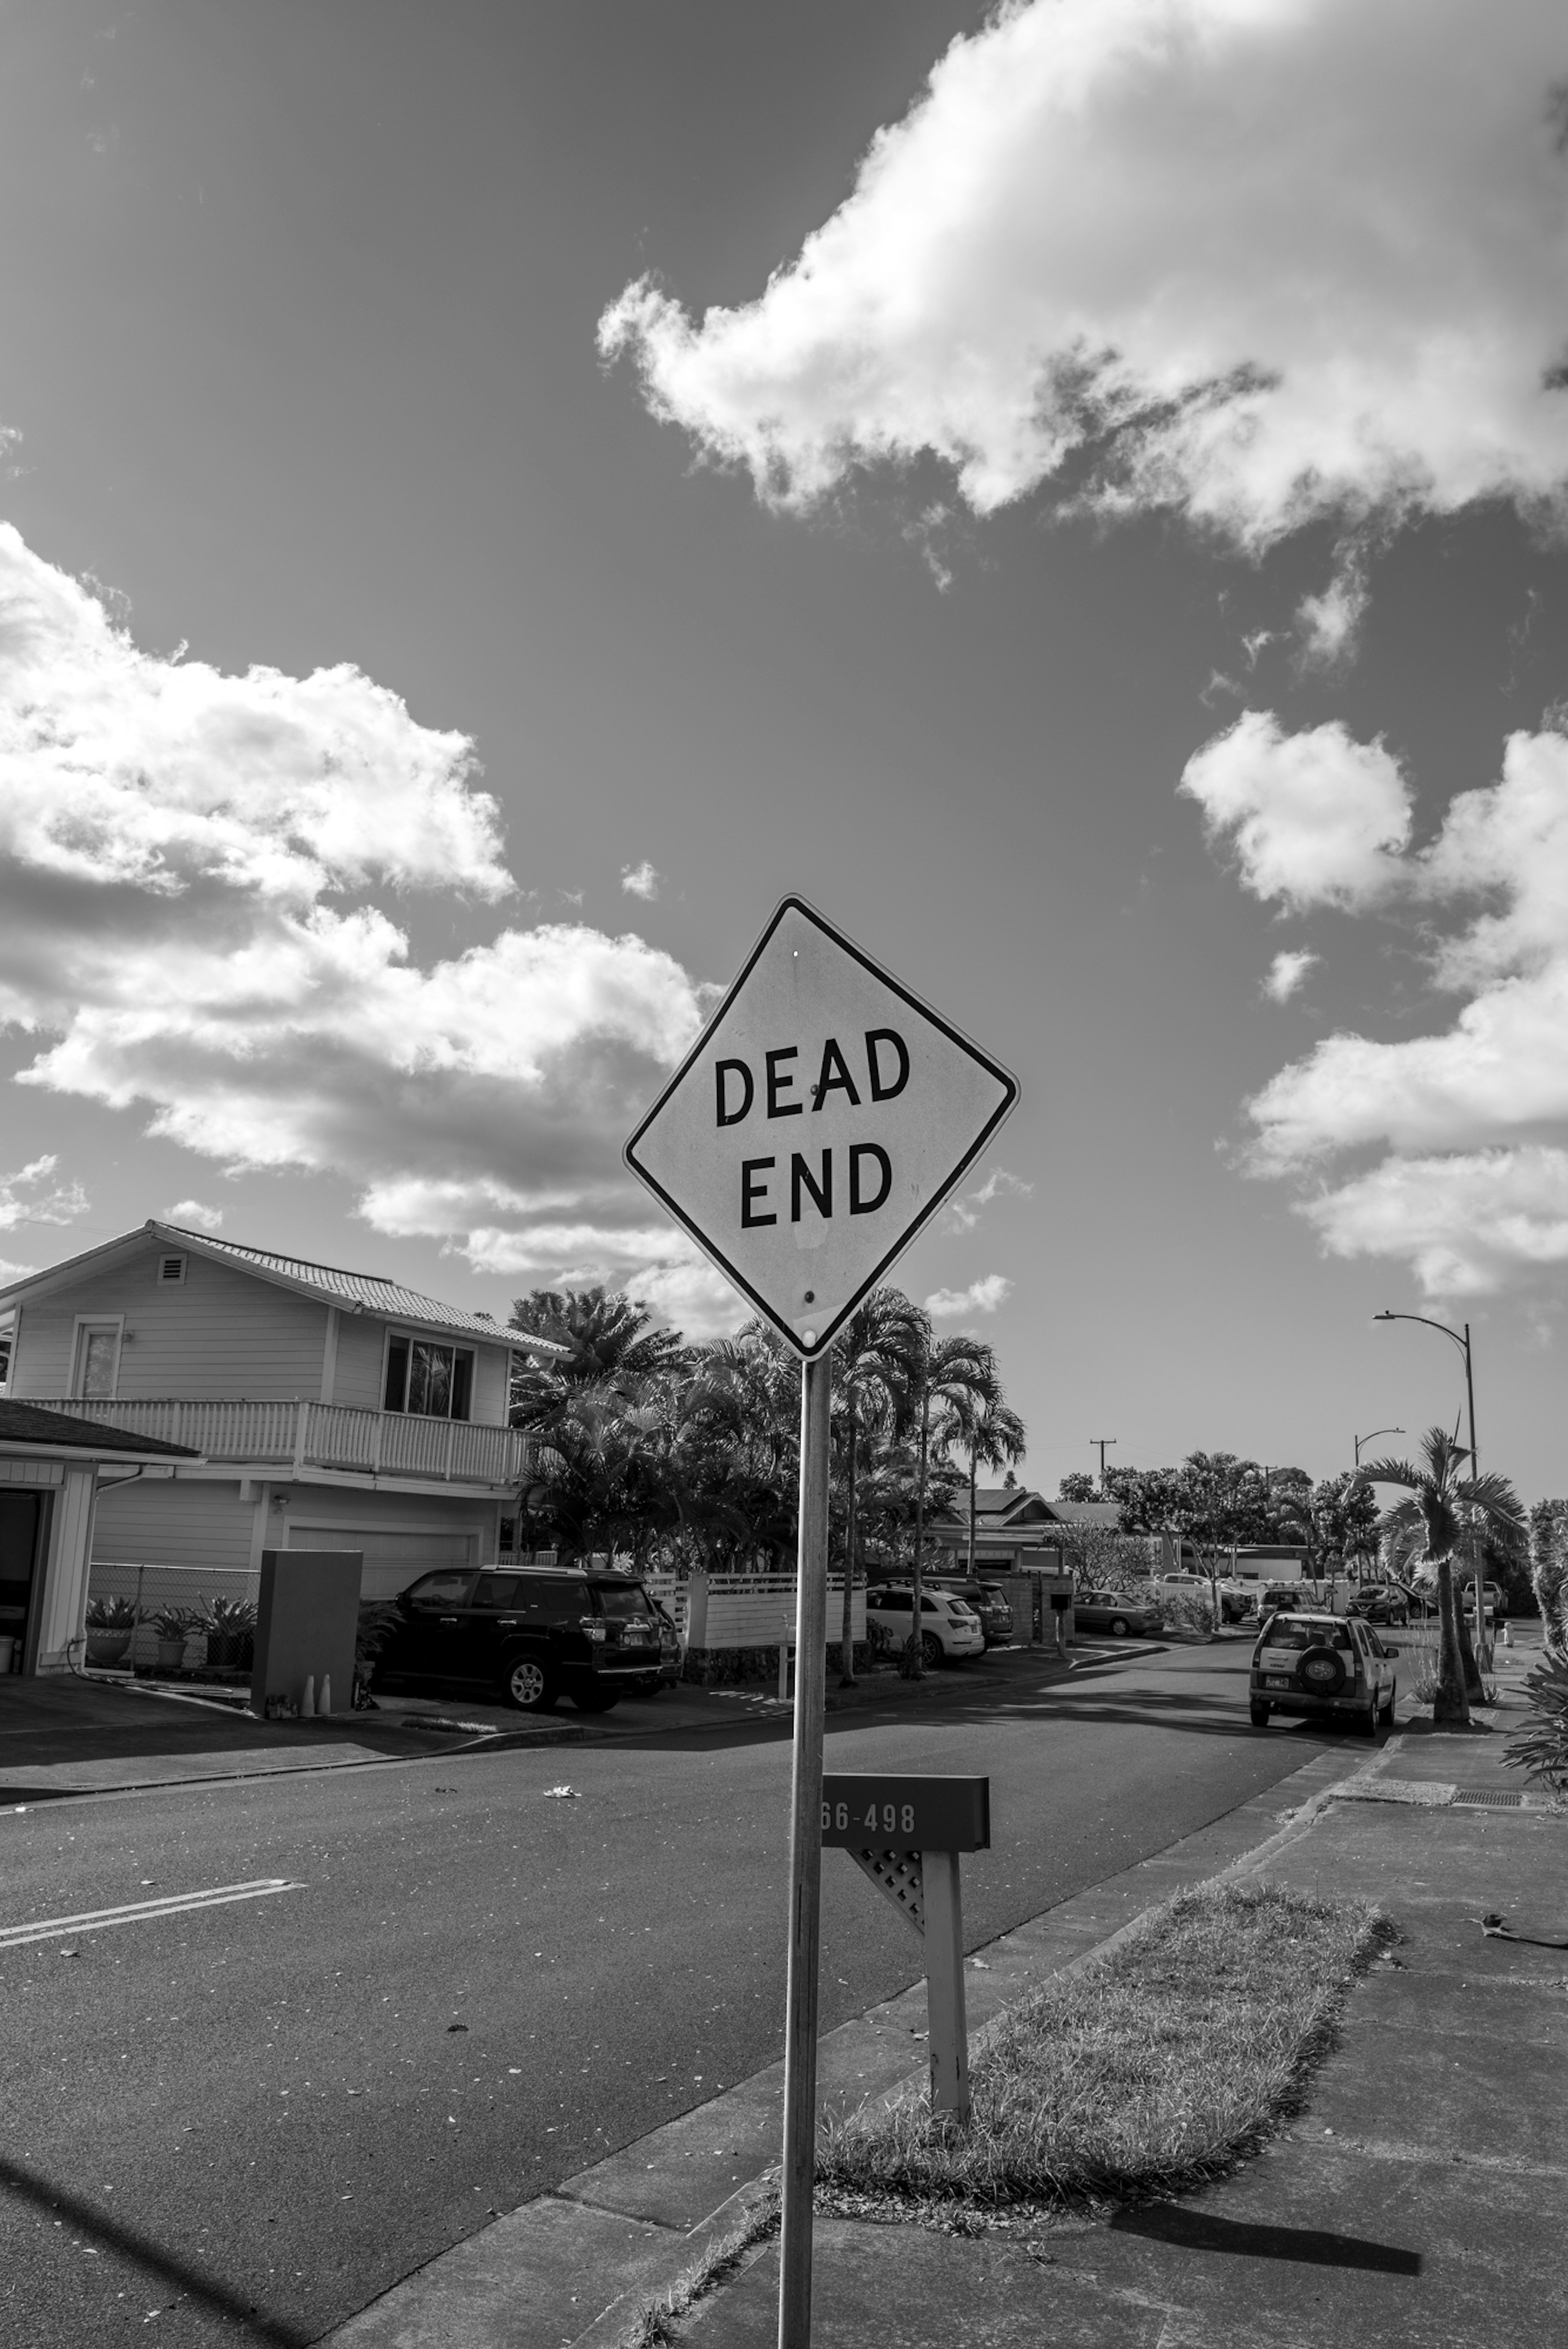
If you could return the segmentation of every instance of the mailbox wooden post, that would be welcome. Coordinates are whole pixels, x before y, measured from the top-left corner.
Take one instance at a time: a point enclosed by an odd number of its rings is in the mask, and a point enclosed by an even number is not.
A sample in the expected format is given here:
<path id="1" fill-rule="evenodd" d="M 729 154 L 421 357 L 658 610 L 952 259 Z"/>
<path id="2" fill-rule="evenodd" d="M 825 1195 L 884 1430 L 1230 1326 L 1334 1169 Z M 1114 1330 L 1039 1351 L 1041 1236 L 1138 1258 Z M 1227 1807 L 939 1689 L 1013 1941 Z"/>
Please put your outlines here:
<path id="1" fill-rule="evenodd" d="M 926 1961 L 931 2109 L 967 2126 L 971 2112 L 961 1889 L 960 1854 L 991 1847 L 988 1776 L 919 1776 L 825 1773 L 822 1784 L 823 1845 L 845 1848 L 871 1880 L 923 1937 Z"/>

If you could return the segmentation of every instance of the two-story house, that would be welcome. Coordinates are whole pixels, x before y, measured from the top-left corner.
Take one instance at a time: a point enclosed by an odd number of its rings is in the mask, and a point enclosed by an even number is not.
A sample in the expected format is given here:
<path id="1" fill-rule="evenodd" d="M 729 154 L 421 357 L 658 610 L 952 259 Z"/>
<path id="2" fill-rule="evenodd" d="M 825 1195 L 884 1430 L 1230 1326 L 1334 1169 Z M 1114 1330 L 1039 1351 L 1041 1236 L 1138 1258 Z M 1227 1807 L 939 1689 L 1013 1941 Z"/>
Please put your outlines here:
<path id="1" fill-rule="evenodd" d="M 264 1548 L 350 1547 L 363 1551 L 365 1596 L 386 1596 L 432 1565 L 482 1563 L 512 1553 L 528 1440 L 507 1424 L 513 1357 L 565 1350 L 379 1278 L 307 1262 L 157 1221 L 0 1289 L 0 1326 L 9 1325 L 8 1396 L 192 1451 L 200 1457 L 145 1477 L 121 1473 L 97 1495 L 92 1560 L 256 1569 Z"/>

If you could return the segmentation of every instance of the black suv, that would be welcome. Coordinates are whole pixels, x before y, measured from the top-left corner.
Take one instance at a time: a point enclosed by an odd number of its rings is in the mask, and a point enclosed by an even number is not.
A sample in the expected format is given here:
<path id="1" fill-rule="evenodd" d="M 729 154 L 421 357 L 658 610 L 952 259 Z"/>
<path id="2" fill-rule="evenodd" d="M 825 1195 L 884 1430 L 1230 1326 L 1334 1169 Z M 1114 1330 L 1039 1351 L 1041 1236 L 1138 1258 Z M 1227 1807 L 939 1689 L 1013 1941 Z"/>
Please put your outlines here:
<path id="1" fill-rule="evenodd" d="M 651 1694 L 680 1677 L 679 1641 L 673 1627 L 636 1580 L 615 1573 L 493 1569 L 481 1571 L 443 1569 L 423 1576 L 398 1596 L 398 1617 L 375 1662 L 373 1685 L 391 1687 L 409 1682 L 458 1682 L 486 1687 L 520 1710 L 545 1712 L 565 1692 L 582 1712 L 606 1713 L 625 1694 Z"/>

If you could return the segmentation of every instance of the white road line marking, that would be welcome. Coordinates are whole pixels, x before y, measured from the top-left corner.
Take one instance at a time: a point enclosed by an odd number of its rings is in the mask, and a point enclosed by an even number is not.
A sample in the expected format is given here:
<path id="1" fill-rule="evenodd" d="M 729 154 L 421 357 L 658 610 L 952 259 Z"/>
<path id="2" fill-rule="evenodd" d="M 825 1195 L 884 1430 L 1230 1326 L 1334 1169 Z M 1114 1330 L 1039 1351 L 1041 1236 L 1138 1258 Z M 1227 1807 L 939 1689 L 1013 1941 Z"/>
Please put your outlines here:
<path id="1" fill-rule="evenodd" d="M 274 1878 L 256 1880 L 69 1916 L 44 1920 L 0 1930 L 0 1949 L 246 1900 L 305 1888 L 296 1880 Z"/>

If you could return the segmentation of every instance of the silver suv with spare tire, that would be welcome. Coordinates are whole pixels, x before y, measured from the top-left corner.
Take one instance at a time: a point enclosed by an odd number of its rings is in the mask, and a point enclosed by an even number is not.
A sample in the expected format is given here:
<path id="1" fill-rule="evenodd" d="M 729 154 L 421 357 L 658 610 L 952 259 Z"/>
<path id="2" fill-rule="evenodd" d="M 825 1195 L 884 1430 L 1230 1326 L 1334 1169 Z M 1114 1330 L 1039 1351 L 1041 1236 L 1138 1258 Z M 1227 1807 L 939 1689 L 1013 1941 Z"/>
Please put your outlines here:
<path id="1" fill-rule="evenodd" d="M 395 1621 L 375 1662 L 373 1688 L 433 1682 L 486 1689 L 520 1711 L 547 1712 L 565 1693 L 581 1712 L 606 1713 L 626 1694 L 650 1694 L 680 1676 L 679 1640 L 673 1627 L 636 1579 L 611 1572 L 498 1568 L 481 1570 L 443 1569 L 425 1575 L 399 1595 Z"/>
<path id="2" fill-rule="evenodd" d="M 1397 1692 L 1396 1667 L 1397 1651 L 1385 1645 L 1366 1623 L 1321 1611 L 1282 1607 L 1266 1616 L 1252 1655 L 1250 1677 L 1250 1713 L 1253 1727 L 1266 1727 L 1273 1713 L 1294 1717 L 1342 1717 L 1371 1737 L 1379 1724 L 1393 1725 Z"/>

